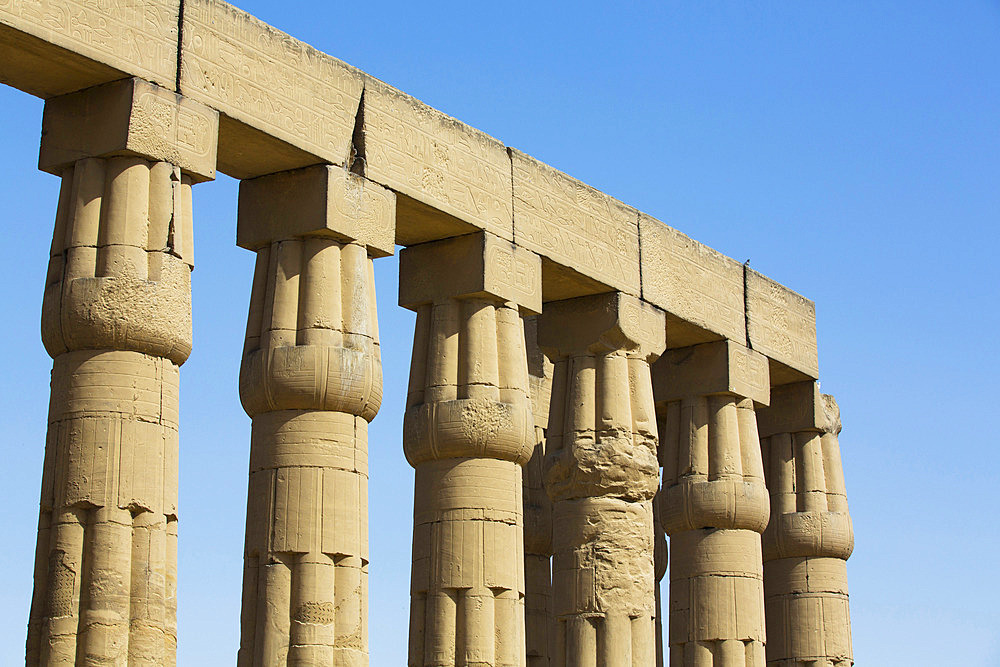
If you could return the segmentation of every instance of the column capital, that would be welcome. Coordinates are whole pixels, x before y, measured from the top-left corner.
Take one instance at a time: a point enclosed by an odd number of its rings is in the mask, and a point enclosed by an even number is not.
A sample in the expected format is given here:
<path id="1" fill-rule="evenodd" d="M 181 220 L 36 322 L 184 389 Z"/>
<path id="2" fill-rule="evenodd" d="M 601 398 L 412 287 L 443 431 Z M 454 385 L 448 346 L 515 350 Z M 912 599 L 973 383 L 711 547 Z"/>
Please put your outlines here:
<path id="1" fill-rule="evenodd" d="M 723 340 L 689 347 L 667 350 L 652 367 L 653 389 L 655 401 L 659 404 L 694 397 L 715 394 L 731 394 L 739 397 L 752 399 L 757 406 L 766 406 L 769 402 L 770 385 L 767 357 L 733 341 Z"/>
<path id="2" fill-rule="evenodd" d="M 538 313 L 542 311 L 541 258 L 534 253 L 487 232 L 481 231 L 476 233 L 407 247 L 400 254 L 399 306 L 414 310 L 420 305 L 451 298 L 483 297 L 516 303 L 522 313 Z"/>
<path id="3" fill-rule="evenodd" d="M 821 394 L 821 398 L 823 405 L 823 412 L 824 418 L 822 424 L 823 433 L 827 433 L 838 436 L 842 429 L 839 406 L 833 396 L 829 394 Z"/>
<path id="4" fill-rule="evenodd" d="M 538 345 L 554 358 L 589 353 L 605 353 L 617 350 L 626 350 L 648 360 L 657 357 L 665 348 L 665 313 L 660 309 L 636 297 L 620 292 L 613 292 L 546 303 L 538 325 Z"/>
<path id="5" fill-rule="evenodd" d="M 239 195 L 237 245 L 250 250 L 257 250 L 274 241 L 296 237 L 315 236 L 332 238 L 341 242 L 355 242 L 366 246 L 371 257 L 385 257 L 393 254 L 395 237 L 395 193 L 337 166 L 321 164 L 299 169 L 271 174 L 241 181 Z"/>
<path id="6" fill-rule="evenodd" d="M 44 108 L 39 169 L 57 175 L 80 159 L 98 157 L 135 156 L 176 165 L 196 183 L 215 179 L 218 137 L 218 111 L 142 79 L 129 78 L 48 99 Z"/>

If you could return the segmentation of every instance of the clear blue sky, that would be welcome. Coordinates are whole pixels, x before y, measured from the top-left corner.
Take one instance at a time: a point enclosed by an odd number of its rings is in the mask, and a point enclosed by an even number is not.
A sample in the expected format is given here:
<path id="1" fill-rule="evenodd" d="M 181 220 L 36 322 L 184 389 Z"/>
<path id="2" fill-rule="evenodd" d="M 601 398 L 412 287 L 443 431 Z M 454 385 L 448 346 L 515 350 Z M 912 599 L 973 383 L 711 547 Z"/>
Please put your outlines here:
<path id="1" fill-rule="evenodd" d="M 385 3 L 269 2 L 244 0 L 239 7 L 668 223 L 816 300 L 822 386 L 840 402 L 845 426 L 841 441 L 857 547 L 849 563 L 855 655 L 860 665 L 1000 665 L 997 492 L 1000 464 L 997 397 L 998 261 L 1000 202 L 1000 2 L 788 2 L 541 3 Z M 237 182 L 222 178 L 196 188 L 195 352 L 182 370 L 180 620 L 180 665 L 233 665 L 237 643 L 250 422 L 238 403 L 236 385 L 252 268 L 252 254 L 234 247 Z M 0 224 L 5 318 L 0 359 L 0 421 L 5 431 L 0 479 L 5 562 L 0 571 L 0 664 L 17 665 L 23 657 L 51 362 L 39 342 L 39 310 L 59 182 L 35 170 L 42 102 L 0 86 Z M 413 473 L 401 455 L 400 432 L 413 317 L 396 306 L 396 259 L 376 264 L 386 384 L 384 405 L 371 430 L 371 652 L 373 667 L 404 665 Z"/>

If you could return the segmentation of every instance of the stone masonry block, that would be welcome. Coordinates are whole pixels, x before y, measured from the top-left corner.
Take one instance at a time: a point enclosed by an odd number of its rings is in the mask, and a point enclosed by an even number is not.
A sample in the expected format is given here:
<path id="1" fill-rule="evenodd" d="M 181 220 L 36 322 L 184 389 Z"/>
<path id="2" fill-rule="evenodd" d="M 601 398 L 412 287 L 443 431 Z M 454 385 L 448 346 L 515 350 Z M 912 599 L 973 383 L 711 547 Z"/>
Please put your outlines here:
<path id="1" fill-rule="evenodd" d="M 59 176 L 63 170 L 82 158 L 130 155 L 177 165 L 196 182 L 214 179 L 215 175 L 218 123 L 218 112 L 144 80 L 133 78 L 102 85 L 50 99 L 45 104 L 39 162 L 39 169 Z"/>
<path id="2" fill-rule="evenodd" d="M 513 241 L 510 161 L 503 143 L 373 78 L 366 79 L 363 104 L 365 176 L 401 193 L 399 243 L 407 245 L 468 233 L 480 228 L 507 241 Z"/>
<path id="3" fill-rule="evenodd" d="M 364 81 L 360 71 L 274 28 L 247 13 L 221 0 L 184 0 L 181 54 L 180 93 L 218 109 L 223 115 L 220 139 L 220 170 L 237 178 L 246 178 L 326 162 L 343 166 L 350 160 L 352 137 Z"/>
<path id="4" fill-rule="evenodd" d="M 315 166 L 241 181 L 237 233 L 237 245 L 254 251 L 273 241 L 310 235 L 331 237 L 341 241 L 355 241 L 365 245 L 372 257 L 390 256 L 394 251 L 395 194 L 342 168 L 328 165 Z"/>
<path id="5" fill-rule="evenodd" d="M 636 297 L 619 292 L 615 292 L 545 303 L 543 315 L 538 320 L 538 345 L 553 357 L 595 351 L 594 347 L 609 350 L 638 348 L 642 357 L 659 354 L 665 347 L 665 324 L 663 311 Z"/>
<path id="6" fill-rule="evenodd" d="M 519 151 L 511 149 L 513 184 L 515 238 L 519 244 L 612 289 L 638 296 L 640 292 L 638 214 L 635 209 Z"/>
<path id="7" fill-rule="evenodd" d="M 155 2 L 135 2 L 131 0 L 103 0 L 99 2 L 84 0 L 0 0 L 0 81 L 45 99 L 129 76 L 135 75 L 163 86 L 173 87 L 176 79 L 179 0 L 159 0 Z"/>
<path id="8" fill-rule="evenodd" d="M 400 252 L 400 270 L 399 305 L 412 309 L 421 304 L 445 298 L 485 295 L 517 303 L 524 312 L 537 313 L 542 310 L 541 291 L 541 259 L 535 254 L 486 232 L 472 234 L 408 247 Z"/>
<path id="9" fill-rule="evenodd" d="M 821 431 L 826 421 L 824 403 L 817 381 L 805 381 L 771 387 L 769 407 L 756 411 L 759 435 L 764 438 L 780 433 L 794 433 L 806 431 Z"/>
<path id="10" fill-rule="evenodd" d="M 772 383 L 777 384 L 818 378 L 818 366 L 815 307 L 813 302 L 771 279 L 748 268 L 746 284 L 747 315 L 749 340 L 754 350 L 761 352 L 778 364 L 778 368 L 772 368 Z"/>
<path id="11" fill-rule="evenodd" d="M 719 341 L 666 351 L 652 366 L 653 389 L 655 401 L 659 404 L 691 397 L 715 394 L 730 394 L 752 399 L 758 406 L 766 406 L 769 402 L 769 380 L 767 357 L 742 345 L 729 341 Z"/>
<path id="12" fill-rule="evenodd" d="M 722 254 L 645 214 L 639 214 L 639 231 L 642 250 L 642 298 L 668 311 L 668 347 L 682 347 L 723 338 L 744 343 L 746 337 L 745 324 L 742 264 Z"/>

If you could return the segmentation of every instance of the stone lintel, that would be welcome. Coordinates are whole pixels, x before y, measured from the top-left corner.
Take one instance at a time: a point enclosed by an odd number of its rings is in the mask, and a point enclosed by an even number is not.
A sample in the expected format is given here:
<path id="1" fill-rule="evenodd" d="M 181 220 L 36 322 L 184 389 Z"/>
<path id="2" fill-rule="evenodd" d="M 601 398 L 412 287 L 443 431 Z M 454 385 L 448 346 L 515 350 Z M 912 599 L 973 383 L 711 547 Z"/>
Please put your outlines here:
<path id="1" fill-rule="evenodd" d="M 348 242 L 357 242 L 366 246 L 372 257 L 392 256 L 394 250 L 395 196 L 393 192 L 337 166 L 316 165 L 311 167 L 278 173 L 242 181 L 240 185 L 237 231 L 237 245 L 250 250 L 256 250 L 276 240 L 306 236 L 325 236 Z"/>
<path id="2" fill-rule="evenodd" d="M 222 0 L 184 0 L 180 55 L 179 91 L 188 97 L 218 109 L 223 116 L 219 169 L 236 178 L 247 178 L 320 163 L 346 165 L 353 153 L 352 139 L 365 78 L 360 71 L 271 26 L 248 13 Z"/>
<path id="3" fill-rule="evenodd" d="M 691 397 L 715 394 L 733 394 L 742 398 L 750 398 L 759 406 L 766 406 L 769 402 L 769 380 L 767 357 L 733 341 L 717 341 L 684 348 L 667 350 L 652 367 L 654 400 L 659 404 Z"/>
<path id="4" fill-rule="evenodd" d="M 542 310 L 541 277 L 541 264 L 539 256 L 487 232 L 471 234 L 409 247 L 400 252 L 399 305 L 411 309 L 440 299 L 485 296 L 514 302 L 526 313 L 538 313 Z"/>
<path id="5" fill-rule="evenodd" d="M 516 149 L 509 149 L 513 178 L 514 222 L 515 238 L 519 244 L 550 259 L 587 279 L 606 285 L 604 292 L 617 291 L 640 296 L 638 210 Z"/>
<path id="6" fill-rule="evenodd" d="M 636 297 L 620 292 L 613 292 L 546 303 L 538 322 L 538 345 L 553 357 L 623 349 L 638 350 L 641 357 L 655 357 L 664 350 L 666 333 L 665 316 L 662 310 Z"/>
<path id="7" fill-rule="evenodd" d="M 219 114 L 213 109 L 183 97 L 167 89 L 137 78 L 130 78 L 101 85 L 47 100 L 44 108 L 39 166 L 41 170 L 58 175 L 67 167 L 83 158 L 135 155 L 151 160 L 168 162 L 179 167 L 197 182 L 215 179 Z"/>
<path id="8" fill-rule="evenodd" d="M 818 363 L 815 306 L 813 302 L 775 281 L 749 268 L 746 275 L 747 331 L 752 348 L 772 359 L 772 383 L 779 384 L 818 378 Z"/>
<path id="9" fill-rule="evenodd" d="M 641 213 L 639 220 L 640 241 L 642 248 L 642 297 L 666 311 L 670 317 L 667 330 L 667 344 L 669 348 L 685 347 L 722 338 L 742 342 L 746 341 L 742 264 L 685 235 L 650 216 Z"/>
<path id="10" fill-rule="evenodd" d="M 454 118 L 370 76 L 366 76 L 362 111 L 364 167 L 366 176 L 400 193 L 399 243 L 410 245 L 466 234 L 481 229 L 508 241 L 514 241 L 511 193 L 511 163 L 504 144 L 495 138 Z M 434 209 L 434 214 L 427 215 L 426 207 Z"/>
<path id="11" fill-rule="evenodd" d="M 154 2 L 136 2 L 132 0 L 31 0 L 0 1 L 0 81 L 45 99 L 133 75 L 171 88 L 176 80 L 179 0 L 158 0 Z"/>
<path id="12" fill-rule="evenodd" d="M 814 381 L 806 381 L 771 387 L 769 407 L 756 411 L 760 438 L 780 433 L 794 433 L 804 431 L 821 431 L 825 422 L 824 405 L 818 383 Z"/>

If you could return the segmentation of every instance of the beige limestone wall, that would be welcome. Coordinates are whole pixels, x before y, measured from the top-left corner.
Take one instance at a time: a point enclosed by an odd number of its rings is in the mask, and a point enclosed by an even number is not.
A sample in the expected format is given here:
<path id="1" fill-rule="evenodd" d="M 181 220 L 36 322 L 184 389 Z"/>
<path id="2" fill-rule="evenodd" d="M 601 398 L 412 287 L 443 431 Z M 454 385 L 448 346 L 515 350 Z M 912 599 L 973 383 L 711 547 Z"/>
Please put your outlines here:
<path id="1" fill-rule="evenodd" d="M 669 664 L 763 667 L 765 637 L 761 535 L 768 521 L 768 504 L 754 406 L 768 404 L 767 358 L 733 342 L 723 341 L 668 351 L 654 366 L 654 394 L 662 420 L 660 444 L 663 466 L 661 520 L 670 540 Z"/>
<path id="2" fill-rule="evenodd" d="M 241 400 L 252 421 L 241 639 L 238 665 L 367 665 L 368 491 L 367 428 L 382 403 L 382 379 L 370 243 L 384 238 L 393 221 L 393 194 L 337 167 L 321 167 L 266 176 L 241 184 L 238 238 L 257 252 L 240 383 Z M 293 223 L 281 232 L 299 235 L 279 237 L 273 218 L 282 210 Z M 362 236 L 359 240 L 343 241 L 344 235 Z"/>
<path id="3" fill-rule="evenodd" d="M 763 538 L 765 606 L 769 638 L 767 649 L 768 665 L 779 667 L 819 666 L 828 667 L 849 667 L 853 665 L 846 564 L 853 549 L 854 537 L 847 502 L 838 436 L 841 429 L 839 409 L 832 396 L 819 393 L 818 383 L 810 381 L 786 385 L 773 389 L 771 406 L 760 412 L 765 475 L 771 499 L 771 519 Z"/>
<path id="4" fill-rule="evenodd" d="M 415 470 L 414 530 L 408 665 L 412 667 L 467 664 L 493 667 L 526 665 L 521 468 L 530 459 L 536 440 L 529 393 L 524 329 L 519 310 L 533 312 L 531 303 L 540 302 L 540 267 L 537 257 L 504 241 L 481 234 L 468 246 L 445 240 L 405 250 L 401 253 L 400 304 L 418 312 L 403 433 L 404 453 Z M 512 273 L 488 274 L 482 271 L 491 249 L 504 252 L 512 265 L 534 265 L 528 291 L 520 282 L 509 283 L 497 279 Z M 437 280 L 444 262 L 452 265 L 444 280 Z M 457 255 L 456 247 L 470 252 Z M 417 286 L 411 293 L 404 286 Z"/>
<path id="5" fill-rule="evenodd" d="M 664 313 L 632 296 L 614 293 L 547 303 L 539 321 L 539 343 L 554 362 L 545 462 L 547 491 L 553 502 L 553 612 L 557 625 L 552 665 L 572 667 L 583 665 L 649 667 L 655 663 L 654 539 L 652 500 L 657 488 L 656 427 L 648 364 L 664 349 Z"/>
<path id="6" fill-rule="evenodd" d="M 116 85 L 121 94 L 104 98 L 104 113 L 121 123 L 115 130 L 129 150 L 121 156 L 74 122 L 86 113 L 87 94 L 56 98 L 47 104 L 41 163 L 59 150 L 72 157 L 52 167 L 63 177 L 42 307 L 42 341 L 54 360 L 26 660 L 27 664 L 173 665 L 176 652 L 176 608 L 178 405 L 179 368 L 191 351 L 190 281 L 192 224 L 191 174 L 169 160 L 177 158 L 176 146 L 143 142 L 142 120 L 129 113 L 135 90 L 158 94 L 150 83 L 126 81 Z M 186 100 L 180 105 L 210 121 L 214 112 L 188 107 Z"/>

